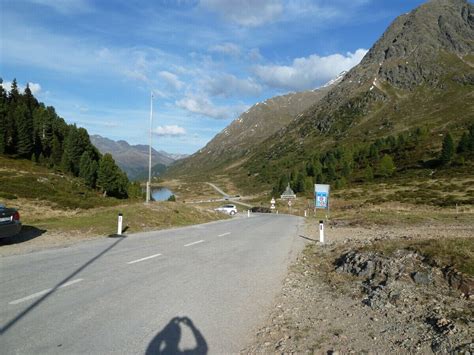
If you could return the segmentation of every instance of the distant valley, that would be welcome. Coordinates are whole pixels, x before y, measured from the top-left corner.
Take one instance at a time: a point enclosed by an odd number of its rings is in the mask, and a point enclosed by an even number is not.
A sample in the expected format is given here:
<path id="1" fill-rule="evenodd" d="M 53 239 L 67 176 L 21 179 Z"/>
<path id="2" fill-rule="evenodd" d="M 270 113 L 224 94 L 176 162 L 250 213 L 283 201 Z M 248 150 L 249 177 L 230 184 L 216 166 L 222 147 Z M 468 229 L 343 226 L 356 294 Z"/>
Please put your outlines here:
<path id="1" fill-rule="evenodd" d="M 131 145 L 127 142 L 123 140 L 116 141 L 97 135 L 91 135 L 90 138 L 92 144 L 103 154 L 110 153 L 120 168 L 127 174 L 128 178 L 132 180 L 144 178 L 148 176 L 149 152 L 149 147 L 146 145 Z M 152 175 L 157 176 L 164 172 L 165 168 L 178 160 L 187 157 L 187 155 L 179 154 L 171 154 L 164 151 L 157 151 L 152 148 Z"/>

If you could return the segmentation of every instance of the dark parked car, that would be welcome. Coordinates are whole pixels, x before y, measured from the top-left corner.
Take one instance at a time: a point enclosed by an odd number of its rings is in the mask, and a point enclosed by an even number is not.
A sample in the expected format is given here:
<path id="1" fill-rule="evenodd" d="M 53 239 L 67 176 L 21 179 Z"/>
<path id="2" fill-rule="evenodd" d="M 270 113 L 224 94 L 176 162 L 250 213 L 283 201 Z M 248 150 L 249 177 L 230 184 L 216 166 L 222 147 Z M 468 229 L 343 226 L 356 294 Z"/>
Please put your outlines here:
<path id="1" fill-rule="evenodd" d="M 21 229 L 20 215 L 17 210 L 12 208 L 8 208 L 3 205 L 0 205 L 0 238 L 4 238 L 8 237 L 13 236 L 19 233 Z"/>

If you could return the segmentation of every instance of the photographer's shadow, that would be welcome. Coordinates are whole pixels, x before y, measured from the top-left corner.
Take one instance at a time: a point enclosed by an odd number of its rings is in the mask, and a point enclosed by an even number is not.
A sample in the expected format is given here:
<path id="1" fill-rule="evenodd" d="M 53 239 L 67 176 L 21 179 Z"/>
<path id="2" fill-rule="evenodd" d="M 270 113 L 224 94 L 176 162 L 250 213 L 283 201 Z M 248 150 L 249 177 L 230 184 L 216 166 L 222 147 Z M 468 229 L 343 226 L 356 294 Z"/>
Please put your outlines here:
<path id="1" fill-rule="evenodd" d="M 175 317 L 167 324 L 163 330 L 158 333 L 150 343 L 146 351 L 146 355 L 165 354 L 175 354 L 198 355 L 203 355 L 208 353 L 208 347 L 206 342 L 200 331 L 196 328 L 191 320 L 187 317 Z M 194 337 L 196 345 L 193 349 L 180 350 L 179 347 L 182 335 L 182 327 L 188 327 Z"/>

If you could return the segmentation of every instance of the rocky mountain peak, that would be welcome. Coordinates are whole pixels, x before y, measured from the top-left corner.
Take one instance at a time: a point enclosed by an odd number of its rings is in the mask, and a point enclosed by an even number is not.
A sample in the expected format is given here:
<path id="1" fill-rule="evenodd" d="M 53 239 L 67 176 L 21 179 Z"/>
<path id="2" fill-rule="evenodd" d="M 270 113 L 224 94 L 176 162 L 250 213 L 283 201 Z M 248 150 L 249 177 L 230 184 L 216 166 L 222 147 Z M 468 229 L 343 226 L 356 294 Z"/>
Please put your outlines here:
<path id="1" fill-rule="evenodd" d="M 465 0 L 433 0 L 424 4 L 407 14 L 402 15 L 395 19 L 382 36 L 369 51 L 360 64 L 359 69 L 365 69 L 372 75 L 374 68 L 378 68 L 379 79 L 384 80 L 399 88 L 411 88 L 424 82 L 431 83 L 436 83 L 438 78 L 444 74 L 439 61 L 438 54 L 449 53 L 461 57 L 474 53 L 474 6 Z"/>
<path id="2" fill-rule="evenodd" d="M 474 6 L 465 0 L 433 0 L 424 4 L 407 14 L 399 16 L 389 27 L 368 53 L 361 64 L 374 61 L 379 62 L 392 59 L 408 57 L 418 51 L 438 50 L 442 49 L 462 55 L 472 53 L 474 36 Z"/>

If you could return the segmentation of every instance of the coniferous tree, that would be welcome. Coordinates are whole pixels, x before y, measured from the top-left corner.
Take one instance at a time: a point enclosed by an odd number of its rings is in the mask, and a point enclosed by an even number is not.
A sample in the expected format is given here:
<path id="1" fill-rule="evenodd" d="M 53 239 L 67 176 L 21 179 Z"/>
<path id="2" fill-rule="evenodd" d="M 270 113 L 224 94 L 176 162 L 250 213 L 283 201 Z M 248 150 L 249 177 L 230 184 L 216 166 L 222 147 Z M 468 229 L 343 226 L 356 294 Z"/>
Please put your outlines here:
<path id="1" fill-rule="evenodd" d="M 315 168 L 313 162 L 308 162 L 306 165 L 306 175 L 309 176 L 314 177 L 315 175 Z"/>
<path id="2" fill-rule="evenodd" d="M 57 167 L 61 166 L 60 165 L 62 160 L 62 156 L 63 152 L 62 151 L 62 146 L 60 141 L 57 135 L 53 134 L 52 142 L 51 147 L 51 163 Z"/>
<path id="3" fill-rule="evenodd" d="M 79 173 L 79 165 L 80 159 L 85 150 L 90 146 L 89 138 L 86 130 L 82 128 L 78 128 L 74 125 L 69 127 L 69 131 L 64 143 L 64 152 L 62 158 L 61 166 L 63 170 L 71 172 L 77 177 Z"/>
<path id="4" fill-rule="evenodd" d="M 17 151 L 17 136 L 16 113 L 16 108 L 20 101 L 20 94 L 18 90 L 16 79 L 13 79 L 10 91 L 7 98 L 7 106 L 6 118 L 4 123 L 5 129 L 5 153 L 11 154 L 15 154 Z"/>
<path id="5" fill-rule="evenodd" d="M 444 136 L 442 147 L 439 158 L 441 164 L 446 165 L 451 161 L 454 155 L 455 150 L 453 138 L 449 132 Z"/>
<path id="6" fill-rule="evenodd" d="M 3 80 L 4 79 L 0 78 L 0 154 L 4 154 L 6 150 L 6 129 L 7 109 L 7 95 L 2 85 L 3 84 Z"/>
<path id="7" fill-rule="evenodd" d="M 296 193 L 305 191 L 305 179 L 304 174 L 300 172 L 300 173 L 297 174 L 294 187 L 294 192 Z"/>
<path id="8" fill-rule="evenodd" d="M 472 155 L 474 152 L 474 124 L 469 127 L 469 131 L 464 133 L 461 138 L 458 144 L 457 149 L 457 153 L 467 155 Z"/>
<path id="9" fill-rule="evenodd" d="M 343 162 L 342 169 L 342 176 L 346 178 L 346 179 L 350 178 L 351 172 L 352 174 L 352 169 L 351 164 L 348 160 L 344 160 Z"/>
<path id="10" fill-rule="evenodd" d="M 305 181 L 305 186 L 304 184 L 305 189 L 304 190 L 305 192 L 309 192 L 313 191 L 315 182 L 313 177 L 306 177 L 304 181 Z"/>
<path id="11" fill-rule="evenodd" d="M 32 119 L 28 111 L 26 104 L 22 103 L 18 104 L 15 109 L 14 116 L 16 121 L 17 129 L 17 147 L 16 151 L 19 156 L 26 158 L 30 158 L 33 152 L 33 136 L 32 138 L 33 128 Z"/>
<path id="12" fill-rule="evenodd" d="M 384 177 L 388 177 L 392 176 L 396 169 L 393 159 L 390 155 L 386 154 L 382 157 L 382 158 L 379 163 L 379 167 L 378 171 L 379 175 L 383 176 Z"/>
<path id="13" fill-rule="evenodd" d="M 20 93 L 18 89 L 18 85 L 15 77 L 12 82 L 11 87 L 9 94 L 9 99 L 10 105 L 12 105 L 14 106 L 19 103 L 20 99 Z"/>
<path id="14" fill-rule="evenodd" d="M 469 151 L 469 138 L 468 133 L 464 132 L 458 144 L 456 151 L 460 154 L 465 153 Z"/>
<path id="15" fill-rule="evenodd" d="M 279 179 L 277 185 L 273 188 L 272 193 L 273 196 L 278 196 L 282 194 L 285 190 L 287 186 L 288 182 L 288 178 L 287 174 L 282 174 Z"/>
<path id="16" fill-rule="evenodd" d="M 364 173 L 365 181 L 372 182 L 374 178 L 374 175 L 372 167 L 369 165 L 368 165 L 365 170 Z"/>
<path id="17" fill-rule="evenodd" d="M 321 178 L 323 170 L 323 165 L 322 165 L 320 160 L 319 157 L 316 157 L 313 161 L 313 167 L 315 180 L 316 182 L 321 181 Z"/>
<path id="18" fill-rule="evenodd" d="M 83 178 L 87 186 L 94 188 L 96 184 L 98 166 L 97 161 L 93 160 L 92 154 L 88 151 L 85 151 L 82 155 L 80 160 L 79 167 L 79 177 Z"/>
<path id="19" fill-rule="evenodd" d="M 395 137 L 392 135 L 391 135 L 386 138 L 386 145 L 391 151 L 395 149 L 397 145 L 397 141 Z"/>
<path id="20" fill-rule="evenodd" d="M 400 150 L 404 150 L 406 146 L 406 137 L 404 133 L 400 133 L 398 136 L 397 141 L 397 148 Z"/>
<path id="21" fill-rule="evenodd" d="M 29 87 L 29 83 L 27 83 L 27 85 L 24 91 L 23 100 L 25 103 L 27 107 L 30 114 L 31 115 L 36 107 L 38 106 L 38 102 L 34 96 L 33 95 Z"/>
<path id="22" fill-rule="evenodd" d="M 120 171 L 111 155 L 107 153 L 100 159 L 97 175 L 97 185 L 101 188 L 105 195 L 113 196 L 118 197 L 127 197 L 126 193 L 128 182 L 128 180 L 123 172 Z"/>
<path id="23" fill-rule="evenodd" d="M 53 133 L 51 119 L 47 111 L 44 106 L 40 105 L 33 110 L 33 114 L 34 136 L 35 149 L 36 154 L 39 147 L 45 157 L 49 157 L 51 153 Z"/>
<path id="24" fill-rule="evenodd" d="M 336 166 L 334 162 L 330 161 L 329 161 L 327 165 L 327 178 L 331 181 L 335 181 L 337 178 Z"/>

